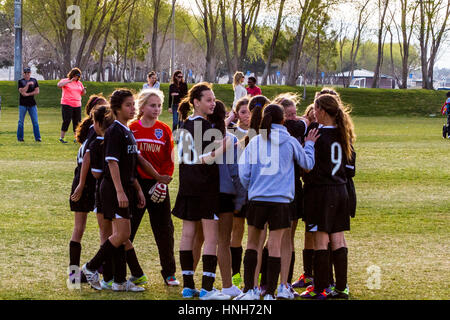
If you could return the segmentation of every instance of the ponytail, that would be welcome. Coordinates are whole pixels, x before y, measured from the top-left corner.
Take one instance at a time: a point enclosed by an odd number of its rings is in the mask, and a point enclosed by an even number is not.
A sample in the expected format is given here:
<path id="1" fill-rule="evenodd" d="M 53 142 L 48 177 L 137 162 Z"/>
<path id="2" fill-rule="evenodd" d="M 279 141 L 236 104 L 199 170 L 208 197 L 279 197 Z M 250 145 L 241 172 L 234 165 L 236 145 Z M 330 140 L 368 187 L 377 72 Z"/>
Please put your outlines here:
<path id="1" fill-rule="evenodd" d="M 188 117 L 188 115 L 191 109 L 191 103 L 190 105 L 189 100 L 186 96 L 180 103 L 178 107 L 178 111 L 176 111 L 180 114 L 180 118 L 183 123 Z"/>
<path id="2" fill-rule="evenodd" d="M 271 128 L 272 124 L 282 124 L 284 121 L 284 109 L 278 105 L 276 104 L 270 104 L 264 108 L 263 117 L 260 125 L 260 129 L 262 130 L 266 130 L 267 134 L 267 140 L 271 140 L 270 139 Z M 265 137 L 265 135 L 262 136 Z"/>
<path id="3" fill-rule="evenodd" d="M 261 125 L 263 110 L 264 107 L 270 103 L 269 99 L 262 95 L 258 95 L 250 99 L 248 106 L 249 110 L 251 114 L 249 129 L 249 133 L 252 131 L 259 135 L 259 130 Z M 253 136 L 251 138 L 248 134 L 244 139 L 244 144 L 246 147 Z"/>

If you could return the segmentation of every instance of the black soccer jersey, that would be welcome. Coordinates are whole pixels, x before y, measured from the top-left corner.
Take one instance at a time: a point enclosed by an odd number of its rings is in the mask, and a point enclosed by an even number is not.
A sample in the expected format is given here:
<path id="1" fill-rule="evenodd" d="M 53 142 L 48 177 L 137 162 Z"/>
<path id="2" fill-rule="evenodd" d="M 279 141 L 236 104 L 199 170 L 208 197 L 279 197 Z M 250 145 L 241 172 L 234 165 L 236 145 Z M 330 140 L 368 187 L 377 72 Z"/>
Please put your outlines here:
<path id="1" fill-rule="evenodd" d="M 96 137 L 97 135 L 92 125 L 89 130 L 88 135 L 86 139 L 80 147 L 77 154 L 77 166 L 74 173 L 74 180 L 78 183 L 80 176 L 83 159 L 86 153 L 90 151 L 89 149 L 89 145 Z M 94 184 L 95 186 L 95 181 L 89 169 L 89 171 L 86 177 L 86 184 Z"/>
<path id="2" fill-rule="evenodd" d="M 104 147 L 103 140 L 104 142 L 104 137 L 98 136 L 90 143 L 89 147 L 91 160 L 91 171 L 94 172 L 103 174 L 104 170 L 105 159 L 104 152 Z"/>
<path id="3" fill-rule="evenodd" d="M 119 167 L 121 182 L 124 189 L 132 187 L 137 175 L 137 156 L 139 152 L 137 146 L 134 136 L 129 128 L 116 120 L 106 131 L 104 139 L 105 161 L 104 179 L 112 183 L 112 178 L 107 161 L 117 161 Z"/>
<path id="4" fill-rule="evenodd" d="M 290 135 L 296 138 L 303 144 L 306 133 L 307 128 L 306 123 L 302 120 L 286 120 L 284 124 L 284 125 L 287 129 Z"/>
<path id="5" fill-rule="evenodd" d="M 341 144 L 338 138 L 338 131 L 336 127 L 326 126 L 322 126 L 319 130 L 320 137 L 318 139 L 315 144 L 315 165 L 312 171 L 305 174 L 304 179 L 305 184 L 318 185 L 330 185 L 345 184 L 347 181 L 347 176 L 346 167 L 347 163 L 345 153 Z"/>
<path id="6" fill-rule="evenodd" d="M 199 116 L 193 118 L 189 118 L 181 125 L 178 145 L 179 169 L 179 195 L 186 196 L 216 195 L 220 192 L 219 169 L 217 164 L 201 164 L 202 157 L 215 149 L 212 141 L 208 139 L 206 132 L 212 128 L 211 123 Z"/>

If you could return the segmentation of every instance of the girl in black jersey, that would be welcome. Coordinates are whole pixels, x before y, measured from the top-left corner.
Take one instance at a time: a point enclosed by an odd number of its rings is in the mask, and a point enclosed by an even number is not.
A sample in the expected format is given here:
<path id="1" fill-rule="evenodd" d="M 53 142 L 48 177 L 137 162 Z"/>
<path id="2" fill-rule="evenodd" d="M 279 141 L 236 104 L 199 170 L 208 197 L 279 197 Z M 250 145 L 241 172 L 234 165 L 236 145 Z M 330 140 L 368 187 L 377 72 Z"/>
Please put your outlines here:
<path id="1" fill-rule="evenodd" d="M 104 243 L 93 259 L 83 266 L 82 270 L 91 286 L 97 290 L 101 290 L 97 269 L 106 261 L 112 258 L 114 267 L 114 282 L 111 290 L 118 291 L 132 291 L 136 292 L 146 290 L 137 286 L 131 281 L 126 279 L 126 264 L 128 263 L 133 277 L 139 274 L 144 276 L 129 238 L 130 234 L 130 219 L 136 204 L 139 209 L 145 206 L 145 197 L 136 178 L 136 164 L 141 162 L 138 153 L 136 142 L 132 133 L 126 123 L 134 117 L 135 111 L 133 94 L 129 90 L 120 89 L 114 91 L 110 99 L 110 105 L 115 115 L 116 119 L 112 125 L 106 130 L 104 143 L 105 157 L 106 162 L 103 180 L 100 187 L 100 194 L 104 218 L 112 221 L 113 233 Z"/>
<path id="2" fill-rule="evenodd" d="M 200 83 L 195 85 L 189 90 L 188 95 L 181 103 L 178 110 L 181 116 L 182 124 L 178 134 L 179 178 L 179 188 L 175 205 L 172 212 L 175 216 L 183 220 L 183 225 L 180 246 L 180 262 L 182 271 L 184 287 L 182 294 L 183 298 L 191 298 L 198 295 L 203 300 L 226 300 L 230 297 L 213 288 L 217 263 L 218 225 L 217 214 L 219 202 L 219 170 L 217 164 L 213 163 L 215 158 L 221 156 L 224 150 L 223 146 L 217 148 L 217 142 L 211 143 L 212 138 L 208 136 L 208 129 L 213 128 L 206 119 L 208 115 L 213 113 L 215 106 L 215 97 L 210 84 L 206 83 Z M 202 289 L 200 293 L 195 289 L 194 276 L 194 270 L 193 243 L 195 235 L 196 225 L 199 220 L 202 224 L 204 241 L 202 261 L 203 265 Z M 188 114 L 193 106 L 194 112 L 189 118 Z M 218 140 L 224 144 L 230 139 L 222 139 Z"/>
<path id="3" fill-rule="evenodd" d="M 88 212 L 93 211 L 95 199 L 94 195 L 95 187 L 95 180 L 89 170 L 90 164 L 89 144 L 97 136 L 92 126 L 92 120 L 91 111 L 98 106 L 108 103 L 101 95 L 91 95 L 85 107 L 87 115 L 88 115 L 78 127 L 76 131 L 76 140 L 81 144 L 77 156 L 77 166 L 75 170 L 71 193 L 69 201 L 71 210 L 74 212 L 74 227 L 69 247 L 69 255 L 70 259 L 69 268 L 69 282 L 74 283 L 79 281 L 86 282 L 85 278 L 83 274 L 79 272 L 80 259 L 81 253 L 81 241 L 85 230 Z"/>
<path id="4" fill-rule="evenodd" d="M 313 170 L 304 176 L 305 186 L 305 211 L 307 230 L 314 233 L 314 286 L 301 295 L 306 298 L 325 299 L 330 296 L 348 299 L 347 272 L 348 251 L 344 235 L 344 231 L 350 230 L 350 218 L 348 204 L 349 199 L 346 185 L 347 179 L 346 165 L 352 162 L 353 150 L 352 145 L 355 139 L 353 124 L 348 112 L 337 96 L 330 94 L 321 94 L 314 101 L 314 111 L 316 119 L 321 125 L 319 131 L 321 135 L 316 144 L 316 162 Z M 329 283 L 330 253 L 328 247 L 330 242 L 337 286 L 332 293 L 325 290 Z"/>
<path id="5" fill-rule="evenodd" d="M 97 180 L 95 194 L 95 210 L 100 232 L 100 246 L 104 243 L 112 233 L 112 224 L 110 220 L 104 218 L 100 195 L 100 186 L 103 179 L 104 165 L 104 135 L 106 130 L 114 122 L 114 117 L 109 106 L 100 106 L 93 111 L 93 124 L 97 137 L 89 145 L 91 161 L 91 171 L 93 176 Z M 112 262 L 110 259 L 104 262 L 103 267 L 103 277 L 101 284 L 102 289 L 112 289 L 113 277 Z"/>

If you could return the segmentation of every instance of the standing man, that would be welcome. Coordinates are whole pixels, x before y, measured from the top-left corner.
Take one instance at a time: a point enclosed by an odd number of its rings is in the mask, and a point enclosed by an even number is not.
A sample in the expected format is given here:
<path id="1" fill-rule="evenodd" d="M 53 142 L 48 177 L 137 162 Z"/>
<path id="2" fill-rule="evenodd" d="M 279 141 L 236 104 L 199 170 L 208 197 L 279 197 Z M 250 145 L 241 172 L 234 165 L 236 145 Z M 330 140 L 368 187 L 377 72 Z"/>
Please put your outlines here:
<path id="1" fill-rule="evenodd" d="M 255 77 L 251 76 L 252 77 L 249 77 L 247 81 L 248 85 L 248 86 L 246 89 L 248 94 L 252 96 L 262 95 L 262 91 L 261 90 L 256 84 L 257 81 Z"/>
<path id="2" fill-rule="evenodd" d="M 23 78 L 18 81 L 18 89 L 20 94 L 19 103 L 19 119 L 17 133 L 17 138 L 19 142 L 24 142 L 24 121 L 27 111 L 29 114 L 32 122 L 35 141 L 41 142 L 41 138 L 39 128 L 37 110 L 37 105 L 34 97 L 39 94 L 39 86 L 37 81 L 35 78 L 31 78 L 31 70 L 28 66 L 23 69 Z"/>

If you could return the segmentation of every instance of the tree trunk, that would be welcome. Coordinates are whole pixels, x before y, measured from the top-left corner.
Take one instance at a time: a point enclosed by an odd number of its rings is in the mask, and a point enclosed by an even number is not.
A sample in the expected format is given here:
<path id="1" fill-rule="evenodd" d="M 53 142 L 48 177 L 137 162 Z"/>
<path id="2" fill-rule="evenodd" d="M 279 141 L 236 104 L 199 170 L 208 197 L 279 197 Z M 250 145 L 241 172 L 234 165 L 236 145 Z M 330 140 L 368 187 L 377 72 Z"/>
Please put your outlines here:
<path id="1" fill-rule="evenodd" d="M 277 21 L 272 40 L 268 56 L 264 70 L 262 78 L 262 85 L 266 85 L 267 83 L 267 78 L 269 73 L 272 60 L 275 49 L 279 34 L 281 26 L 281 23 L 283 11 L 285 0 L 281 0 L 279 7 Z"/>

